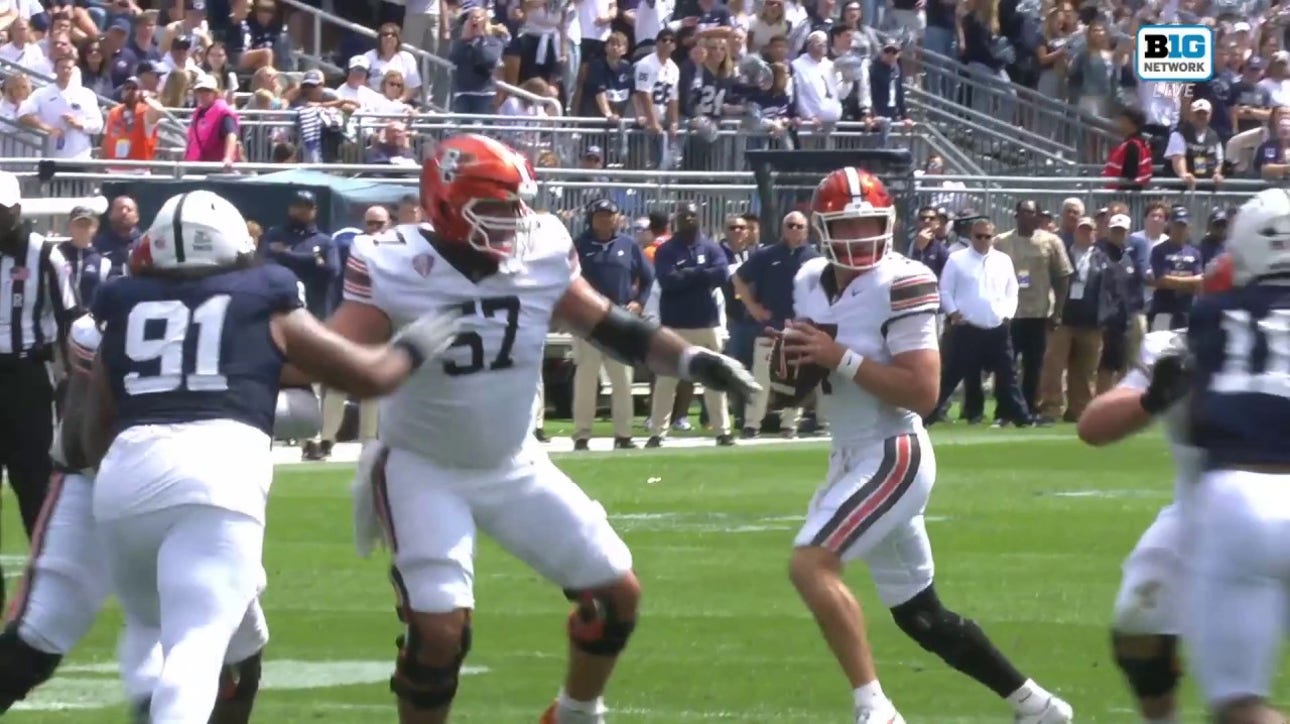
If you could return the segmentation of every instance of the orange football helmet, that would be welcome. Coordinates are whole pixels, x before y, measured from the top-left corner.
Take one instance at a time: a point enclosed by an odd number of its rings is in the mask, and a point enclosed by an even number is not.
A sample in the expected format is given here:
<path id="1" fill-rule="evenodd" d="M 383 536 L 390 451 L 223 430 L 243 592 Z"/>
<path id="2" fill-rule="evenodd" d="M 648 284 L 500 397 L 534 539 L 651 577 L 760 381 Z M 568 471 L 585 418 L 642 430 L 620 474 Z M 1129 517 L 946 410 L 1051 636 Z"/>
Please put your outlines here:
<path id="1" fill-rule="evenodd" d="M 1211 260 L 1204 270 L 1202 289 L 1202 294 L 1212 294 L 1231 290 L 1234 286 L 1234 270 L 1232 258 L 1229 253 L 1223 253 Z"/>
<path id="2" fill-rule="evenodd" d="M 465 243 L 482 252 L 501 257 L 520 257 L 526 251 L 535 216 L 529 204 L 536 195 L 537 187 L 532 166 L 523 155 L 501 142 L 477 134 L 462 134 L 447 139 L 437 145 L 432 156 L 424 162 L 420 184 L 421 203 L 427 218 L 445 241 Z"/>
<path id="3" fill-rule="evenodd" d="M 824 255 L 833 263 L 846 268 L 863 271 L 876 267 L 892 249 L 896 208 L 883 183 L 875 176 L 857 167 L 846 167 L 831 172 L 817 186 L 811 204 L 812 225 L 819 238 Z"/>

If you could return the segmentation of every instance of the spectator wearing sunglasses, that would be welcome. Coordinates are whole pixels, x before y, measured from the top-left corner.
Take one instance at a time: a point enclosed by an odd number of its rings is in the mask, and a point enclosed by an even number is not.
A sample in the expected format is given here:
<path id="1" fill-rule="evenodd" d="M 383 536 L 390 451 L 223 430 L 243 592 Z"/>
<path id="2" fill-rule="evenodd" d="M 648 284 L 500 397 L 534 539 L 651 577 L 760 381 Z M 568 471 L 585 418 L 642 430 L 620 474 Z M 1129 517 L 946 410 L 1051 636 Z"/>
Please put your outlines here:
<path id="1" fill-rule="evenodd" d="M 942 305 L 950 323 L 948 334 L 951 339 L 942 375 L 941 396 L 937 408 L 942 409 L 957 386 L 970 376 L 980 377 L 983 371 L 994 373 L 1002 412 L 996 414 L 1020 427 L 1033 426 L 1031 414 L 1017 382 L 1009 323 L 1017 312 L 1019 287 L 1012 260 L 1005 254 L 993 248 L 994 224 L 987 219 L 979 218 L 970 224 L 969 247 L 950 253 L 940 279 Z"/>
<path id="2" fill-rule="evenodd" d="M 794 211 L 784 216 L 780 242 L 760 249 L 739 267 L 732 279 L 733 285 L 749 316 L 764 331 L 767 327 L 782 331 L 785 321 L 793 316 L 793 281 L 802 264 L 820 254 L 808 243 L 807 220 L 802 213 Z M 762 334 L 756 339 L 752 370 L 762 389 L 750 399 L 741 435 L 745 439 L 757 438 L 769 406 L 771 352 L 774 344 L 772 336 Z M 782 436 L 794 438 L 801 413 L 800 408 L 787 408 L 780 411 Z"/>

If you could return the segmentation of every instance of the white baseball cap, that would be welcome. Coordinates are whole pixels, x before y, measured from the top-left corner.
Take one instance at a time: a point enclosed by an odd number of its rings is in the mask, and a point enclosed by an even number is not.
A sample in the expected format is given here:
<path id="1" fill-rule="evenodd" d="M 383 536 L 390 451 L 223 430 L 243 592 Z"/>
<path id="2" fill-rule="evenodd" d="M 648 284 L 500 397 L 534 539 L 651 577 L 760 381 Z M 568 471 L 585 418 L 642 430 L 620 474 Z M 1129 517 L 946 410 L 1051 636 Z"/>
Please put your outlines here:
<path id="1" fill-rule="evenodd" d="M 1117 228 L 1127 230 L 1131 229 L 1131 221 L 1128 215 L 1122 214 L 1118 214 L 1111 217 L 1108 224 L 1108 228 L 1114 229 Z"/>
<path id="2" fill-rule="evenodd" d="M 1199 112 L 1212 113 L 1212 104 L 1207 100 L 1203 99 L 1199 99 L 1191 102 L 1191 108 L 1192 112 Z"/>
<path id="3" fill-rule="evenodd" d="M 22 200 L 20 188 L 18 180 L 16 176 L 8 172 L 0 172 L 0 206 L 8 207 L 12 207 L 20 204 Z"/>
<path id="4" fill-rule="evenodd" d="M 218 90 L 216 79 L 211 74 L 201 74 L 196 80 L 193 86 L 193 90 L 209 90 L 214 91 Z"/>

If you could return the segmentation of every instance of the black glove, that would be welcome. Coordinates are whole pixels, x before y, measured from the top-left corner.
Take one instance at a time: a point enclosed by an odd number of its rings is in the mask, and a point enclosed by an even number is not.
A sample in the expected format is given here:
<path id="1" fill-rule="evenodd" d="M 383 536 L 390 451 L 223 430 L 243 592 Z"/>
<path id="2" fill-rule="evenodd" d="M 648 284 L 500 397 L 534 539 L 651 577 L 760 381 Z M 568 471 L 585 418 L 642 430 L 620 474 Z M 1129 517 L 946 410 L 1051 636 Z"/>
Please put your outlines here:
<path id="1" fill-rule="evenodd" d="M 1144 410 L 1153 415 L 1160 414 L 1186 395 L 1189 391 L 1191 371 L 1187 362 L 1186 353 L 1182 351 L 1170 351 L 1160 356 L 1151 369 L 1150 382 L 1146 391 L 1140 396 L 1140 403 Z"/>
<path id="2" fill-rule="evenodd" d="M 754 378 L 736 359 L 707 350 L 698 350 L 690 360 L 686 377 L 703 385 L 705 389 L 712 389 L 717 391 L 747 395 L 762 390 Z"/>

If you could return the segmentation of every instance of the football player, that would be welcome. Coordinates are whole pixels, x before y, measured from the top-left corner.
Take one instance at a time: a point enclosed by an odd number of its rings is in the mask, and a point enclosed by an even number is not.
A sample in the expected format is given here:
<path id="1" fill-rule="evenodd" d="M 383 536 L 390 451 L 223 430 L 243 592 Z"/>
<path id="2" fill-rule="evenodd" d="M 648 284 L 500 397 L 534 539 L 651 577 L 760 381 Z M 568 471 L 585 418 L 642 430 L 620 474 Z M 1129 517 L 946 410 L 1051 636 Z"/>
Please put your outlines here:
<path id="1" fill-rule="evenodd" d="M 1185 361 L 1186 333 L 1178 330 L 1147 333 L 1141 345 L 1138 362 L 1117 386 L 1093 399 L 1078 421 L 1078 434 L 1085 443 L 1096 446 L 1114 443 L 1140 432 L 1157 419 L 1163 419 L 1175 469 L 1173 502 L 1162 509 L 1123 563 L 1123 575 L 1115 603 L 1112 642 L 1114 658 L 1136 698 L 1145 724 L 1177 724 L 1176 692 L 1182 669 L 1177 647 L 1182 625 L 1181 609 L 1185 593 L 1183 548 L 1188 504 L 1203 465 L 1203 453 L 1188 443 L 1186 403 L 1183 399 L 1188 389 Z M 1205 294 L 1222 291 L 1230 281 L 1230 258 L 1220 256 L 1205 276 Z"/>
<path id="2" fill-rule="evenodd" d="M 55 431 L 51 455 L 55 468 L 28 562 L 0 638 L 0 714 L 7 711 L 53 674 L 62 659 L 88 632 L 111 588 L 91 513 L 94 469 L 82 466 L 85 458 L 79 436 L 90 371 L 102 337 L 95 322 L 88 313 L 73 323 L 69 336 L 69 378 L 64 397 L 64 416 Z M 255 604 L 247 614 L 255 620 L 246 630 L 250 638 L 231 645 L 232 650 L 256 652 L 243 658 L 234 653 L 235 664 L 223 669 L 220 695 L 211 720 L 214 724 L 246 723 L 249 719 L 259 680 L 260 651 L 267 642 L 267 628 L 261 608 Z M 120 641 L 124 687 L 139 722 L 147 722 L 148 701 L 161 664 L 161 649 L 154 633 L 133 628 Z M 319 420 L 318 404 L 311 390 L 284 389 L 279 395 L 274 437 L 307 437 L 317 432 Z"/>
<path id="3" fill-rule="evenodd" d="M 284 359 L 292 361 L 305 373 L 364 397 L 388 393 L 448 346 L 459 327 L 454 314 L 426 315 L 389 346 L 364 349 L 328 331 L 303 309 L 295 275 L 279 266 L 259 266 L 242 215 L 231 203 L 211 192 L 196 191 L 169 198 L 133 252 L 132 275 L 101 286 L 90 311 L 102 327 L 102 341 L 93 367 L 82 423 L 83 466 L 99 465 L 91 503 L 114 589 L 123 609 L 128 641 L 160 640 L 164 657 L 151 693 L 150 721 L 203 724 L 216 703 L 222 666 L 230 662 L 253 675 L 264 633 L 256 599 L 265 579 L 261 561 L 267 493 L 272 476 L 270 444 Z"/>
<path id="4" fill-rule="evenodd" d="M 327 324 L 356 342 L 379 343 L 428 310 L 458 309 L 465 325 L 442 361 L 427 365 L 404 389 L 381 400 L 379 441 L 365 449 L 355 487 L 361 553 L 370 550 L 369 532 L 381 537 L 394 556 L 391 573 L 405 630 L 391 683 L 402 724 L 444 723 L 457 690 L 460 667 L 470 649 L 475 537 L 481 531 L 561 588 L 574 605 L 568 620 L 570 660 L 562 689 L 541 720 L 553 724 L 592 724 L 604 721 L 603 693 L 617 659 L 636 626 L 640 590 L 629 551 L 607 520 L 605 510 L 557 468 L 532 435 L 532 410 L 548 330 L 558 324 L 627 364 L 648 364 L 656 373 L 692 379 L 713 390 L 751 392 L 758 387 L 734 359 L 686 344 L 679 336 L 608 302 L 580 276 L 576 251 L 563 222 L 528 206 L 537 190 L 531 165 L 522 155 L 494 139 L 468 134 L 445 139 L 423 165 L 420 198 L 431 226 L 402 225 L 370 240 L 357 240 L 344 275 L 344 301 Z M 366 525 L 379 518 L 380 532 Z"/>
<path id="5" fill-rule="evenodd" d="M 1279 652 L 1290 616 L 1290 437 L 1290 191 L 1278 188 L 1259 192 L 1238 210 L 1228 243 L 1234 289 L 1198 299 L 1189 318 L 1188 347 L 1193 367 L 1190 412 L 1191 441 L 1206 454 L 1205 468 L 1190 503 L 1189 595 L 1183 609 L 1189 613 L 1183 633 L 1192 670 L 1215 721 L 1224 724 L 1281 724 L 1286 718 L 1267 703 L 1272 679 L 1279 669 Z"/>
<path id="6" fill-rule="evenodd" d="M 892 247 L 896 209 L 881 180 L 853 166 L 832 172 L 819 183 L 812 201 L 812 225 L 825 256 L 805 263 L 795 278 L 794 315 L 783 333 L 782 355 L 825 382 L 822 395 L 833 430 L 829 475 L 812 500 L 790 561 L 790 576 L 854 689 L 856 724 L 899 724 L 905 721 L 880 687 L 859 603 L 842 578 L 844 564 L 858 559 L 867 563 L 881 599 L 900 628 L 919 645 L 992 690 L 1015 710 L 1016 721 L 1028 724 L 1063 724 L 1072 720 L 1072 707 L 1023 675 L 995 648 L 978 625 L 943 606 L 933 585 L 933 557 L 923 515 L 936 475 L 934 452 L 920 419 L 936 406 L 940 375 L 936 317 L 939 297 L 936 277 L 924 265 L 895 253 Z"/>

